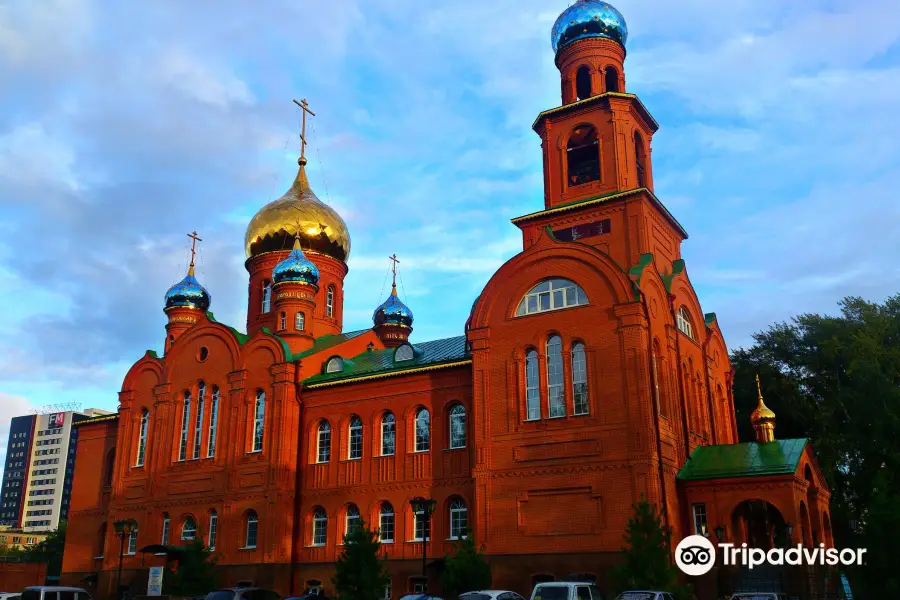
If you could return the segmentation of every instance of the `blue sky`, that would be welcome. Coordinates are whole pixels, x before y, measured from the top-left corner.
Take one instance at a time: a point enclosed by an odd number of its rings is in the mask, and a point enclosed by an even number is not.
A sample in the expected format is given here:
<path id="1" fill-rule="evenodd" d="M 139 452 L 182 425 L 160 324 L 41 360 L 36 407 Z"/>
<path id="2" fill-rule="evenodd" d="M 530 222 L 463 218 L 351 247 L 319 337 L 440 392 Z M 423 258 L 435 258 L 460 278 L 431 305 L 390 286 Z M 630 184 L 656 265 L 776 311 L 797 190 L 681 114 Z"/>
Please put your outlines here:
<path id="1" fill-rule="evenodd" d="M 542 207 L 541 143 L 529 127 L 539 111 L 559 105 L 559 83 L 548 31 L 566 0 L 462 0 L 426 3 L 409 0 L 271 1 L 254 5 L 233 0 L 174 1 L 14 0 L 0 3 L 0 367 L 0 454 L 9 417 L 43 404 L 67 401 L 114 410 L 124 371 L 148 348 L 160 349 L 164 337 L 163 293 L 183 276 L 190 253 L 185 233 L 197 229 L 203 239 L 197 274 L 211 292 L 216 318 L 243 327 L 247 305 L 242 233 L 254 211 L 286 190 L 296 171 L 298 114 L 292 98 L 307 97 L 318 116 L 312 120 L 309 175 L 319 196 L 343 214 L 353 239 L 344 327 L 369 327 L 371 312 L 387 293 L 388 254 L 401 257 L 402 296 L 416 314 L 414 340 L 459 335 L 474 298 L 497 267 L 521 248 L 519 232 L 508 220 Z M 802 312 L 832 311 L 846 294 L 881 300 L 900 289 L 897 265 L 900 169 L 900 5 L 890 0 L 729 0 L 621 0 L 615 3 L 630 25 L 626 81 L 661 124 L 652 153 L 657 194 L 691 234 L 682 250 L 705 311 L 715 311 L 731 348 L 749 343 L 753 332 Z"/>

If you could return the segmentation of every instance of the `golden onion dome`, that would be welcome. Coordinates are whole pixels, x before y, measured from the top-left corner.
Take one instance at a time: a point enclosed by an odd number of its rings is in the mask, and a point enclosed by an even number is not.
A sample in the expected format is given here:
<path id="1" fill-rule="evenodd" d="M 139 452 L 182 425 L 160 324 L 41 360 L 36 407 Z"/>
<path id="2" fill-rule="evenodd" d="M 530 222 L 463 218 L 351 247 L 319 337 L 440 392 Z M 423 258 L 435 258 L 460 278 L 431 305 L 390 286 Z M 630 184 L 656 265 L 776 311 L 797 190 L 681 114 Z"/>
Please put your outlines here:
<path id="1" fill-rule="evenodd" d="M 750 420 L 753 425 L 769 421 L 775 421 L 776 417 L 775 413 L 765 405 L 761 391 L 759 377 L 757 374 L 756 380 L 758 391 L 758 405 L 755 410 L 751 413 Z"/>
<path id="2" fill-rule="evenodd" d="M 337 212 L 318 199 L 309 184 L 305 171 L 306 159 L 298 159 L 299 168 L 298 173 L 290 189 L 280 198 L 266 205 L 253 217 L 248 226 L 245 238 L 245 250 L 248 258 L 267 252 L 290 250 L 296 237 L 300 238 L 303 249 L 322 253 L 344 262 L 349 258 L 351 242 L 346 224 Z"/>

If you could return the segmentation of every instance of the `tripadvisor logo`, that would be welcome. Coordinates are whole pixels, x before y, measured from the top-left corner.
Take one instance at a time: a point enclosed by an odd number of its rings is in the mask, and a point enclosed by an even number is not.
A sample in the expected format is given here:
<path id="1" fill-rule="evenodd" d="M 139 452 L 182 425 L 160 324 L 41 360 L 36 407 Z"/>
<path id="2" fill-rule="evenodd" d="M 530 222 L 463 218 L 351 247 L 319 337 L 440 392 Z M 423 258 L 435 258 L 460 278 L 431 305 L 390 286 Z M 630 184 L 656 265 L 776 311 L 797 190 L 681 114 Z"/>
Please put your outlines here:
<path id="1" fill-rule="evenodd" d="M 846 549 L 826 548 L 822 542 L 817 548 L 807 548 L 799 544 L 795 547 L 764 550 L 760 548 L 751 548 L 745 543 L 738 547 L 731 543 L 720 543 L 717 548 L 722 557 L 722 564 L 726 566 L 735 565 L 745 566 L 751 569 L 764 564 L 780 566 L 785 565 L 820 565 L 837 566 L 862 565 L 866 549 Z M 692 535 L 683 539 L 676 548 L 675 557 L 676 564 L 685 574 L 695 576 L 702 575 L 710 571 L 715 564 L 717 549 L 705 536 Z"/>

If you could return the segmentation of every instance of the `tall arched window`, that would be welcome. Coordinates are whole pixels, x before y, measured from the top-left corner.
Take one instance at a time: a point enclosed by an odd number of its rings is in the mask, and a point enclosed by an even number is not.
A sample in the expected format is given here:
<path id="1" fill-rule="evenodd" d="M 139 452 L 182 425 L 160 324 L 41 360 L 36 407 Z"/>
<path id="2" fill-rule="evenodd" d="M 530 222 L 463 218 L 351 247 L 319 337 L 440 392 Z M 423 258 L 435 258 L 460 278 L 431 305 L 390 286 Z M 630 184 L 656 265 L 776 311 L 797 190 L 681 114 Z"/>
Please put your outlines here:
<path id="1" fill-rule="evenodd" d="M 105 522 L 101 524 L 98 533 L 98 540 L 97 548 L 95 554 L 95 558 L 103 558 L 105 551 L 105 546 L 107 530 L 107 523 Z"/>
<path id="2" fill-rule="evenodd" d="M 647 187 L 646 176 L 646 151 L 642 137 L 640 133 L 636 131 L 634 135 L 635 155 L 635 160 L 637 172 L 638 183 L 638 187 Z"/>
<path id="3" fill-rule="evenodd" d="M 362 458 L 363 444 L 362 420 L 358 416 L 354 416 L 350 422 L 348 434 L 348 459 L 354 460 Z"/>
<path id="4" fill-rule="evenodd" d="M 165 546 L 169 544 L 170 516 L 166 513 L 164 513 L 161 536 L 161 544 Z"/>
<path id="5" fill-rule="evenodd" d="M 139 467 L 144 465 L 146 449 L 147 434 L 149 417 L 149 413 L 147 409 L 141 409 L 141 417 L 139 426 L 137 454 L 135 466 Z"/>
<path id="6" fill-rule="evenodd" d="M 660 346 L 658 341 L 654 339 L 653 346 L 653 353 L 652 357 L 653 363 L 653 388 L 654 398 L 657 405 L 658 413 L 662 416 L 668 416 L 668 409 L 663 398 L 662 379 L 661 371 L 663 363 L 661 356 Z"/>
<path id="7" fill-rule="evenodd" d="M 180 437 L 179 450 L 179 460 L 182 461 L 186 460 L 187 453 L 188 437 L 189 423 L 191 407 L 191 395 L 189 391 L 185 391 L 184 394 L 183 410 Z"/>
<path id="8" fill-rule="evenodd" d="M 589 413 L 588 390 L 585 347 L 581 342 L 573 344 L 571 352 L 572 376 L 572 390 L 574 409 L 574 415 L 585 415 Z"/>
<path id="9" fill-rule="evenodd" d="M 248 549 L 254 549 L 257 547 L 258 531 L 258 516 L 254 511 L 250 511 L 247 515 L 246 520 L 246 530 L 245 543 L 244 547 Z"/>
<path id="10" fill-rule="evenodd" d="M 677 328 L 690 339 L 695 340 L 694 335 L 692 322 L 689 311 L 683 306 L 679 308 L 677 315 Z"/>
<path id="11" fill-rule="evenodd" d="M 516 311 L 516 317 L 588 304 L 587 296 L 581 287 L 568 279 L 551 279 L 542 282 L 531 289 L 521 300 Z"/>
<path id="12" fill-rule="evenodd" d="M 169 335 L 169 339 L 168 340 L 169 344 L 169 348 L 171 348 L 174 344 L 175 340 L 175 336 L 173 335 Z"/>
<path id="13" fill-rule="evenodd" d="M 197 531 L 197 527 L 196 522 L 192 517 L 187 517 L 183 523 L 181 534 L 181 540 L 187 541 L 191 541 L 195 539 Z"/>
<path id="14" fill-rule="evenodd" d="M 312 537 L 311 544 L 314 546 L 325 546 L 327 539 L 327 515 L 323 508 L 317 508 L 314 512 L 312 526 Z"/>
<path id="15" fill-rule="evenodd" d="M 413 541 L 430 541 L 430 519 L 426 513 L 424 505 L 417 505 L 413 510 L 413 526 L 414 536 Z"/>
<path id="16" fill-rule="evenodd" d="M 396 431 L 396 423 L 394 415 L 388 412 L 383 415 L 381 425 L 381 456 L 391 456 L 395 454 Z"/>
<path id="17" fill-rule="evenodd" d="M 280 314 L 279 319 L 279 330 L 283 330 L 282 331 L 286 329 L 286 314 L 283 310 Z"/>
<path id="18" fill-rule="evenodd" d="M 550 418 L 565 416 L 565 408 L 562 351 L 562 339 L 558 336 L 551 336 L 547 343 L 547 374 L 548 396 L 548 413 Z"/>
<path id="19" fill-rule="evenodd" d="M 263 440 L 265 416 L 265 393 L 261 390 L 257 390 L 256 397 L 255 411 L 254 428 L 252 451 L 257 452 L 262 451 L 263 447 Z"/>
<path id="20" fill-rule="evenodd" d="M 300 331 L 305 331 L 305 315 L 302 311 L 295 314 L 295 330 Z"/>
<path id="21" fill-rule="evenodd" d="M 605 70 L 605 75 L 606 91 L 616 93 L 620 91 L 619 86 L 619 78 L 617 70 L 613 66 L 608 66 Z"/>
<path id="22" fill-rule="evenodd" d="M 350 504 L 347 509 L 346 513 L 345 530 L 345 535 L 350 536 L 355 529 L 359 527 L 360 517 L 360 513 L 358 507 L 354 504 Z"/>
<path id="23" fill-rule="evenodd" d="M 206 387 L 204 382 L 200 380 L 198 391 L 198 401 L 195 418 L 193 452 L 193 459 L 200 459 L 202 440 L 202 429 L 206 391 Z"/>
<path id="24" fill-rule="evenodd" d="M 212 396 L 210 410 L 210 416 L 208 436 L 207 457 L 214 457 L 215 453 L 217 432 L 217 426 L 219 407 L 220 391 L 217 386 L 213 386 L 212 391 Z"/>
<path id="25" fill-rule="evenodd" d="M 268 280 L 264 280 L 262 283 L 262 300 L 261 313 L 268 313 L 271 308 L 271 282 Z"/>
<path id="26" fill-rule="evenodd" d="M 430 414 L 428 410 L 424 408 L 420 408 L 416 413 L 415 422 L 416 433 L 415 442 L 415 451 L 420 452 L 429 451 L 430 447 Z"/>
<path id="27" fill-rule="evenodd" d="M 330 425 L 327 421 L 323 420 L 319 425 L 317 435 L 317 463 L 328 463 L 330 459 L 331 434 Z"/>
<path id="28" fill-rule="evenodd" d="M 530 350 L 526 356 L 526 398 L 527 420 L 540 420 L 540 395 L 539 384 L 538 361 L 538 354 L 536 350 Z"/>
<path id="29" fill-rule="evenodd" d="M 466 531 L 468 527 L 467 516 L 467 507 L 465 503 L 462 499 L 457 498 L 453 500 L 450 506 L 450 540 L 456 540 L 466 537 Z"/>
<path id="30" fill-rule="evenodd" d="M 216 510 L 212 510 L 210 513 L 209 529 L 208 538 L 208 547 L 210 551 L 214 551 L 216 546 L 217 528 L 217 524 L 218 518 Z"/>
<path id="31" fill-rule="evenodd" d="M 456 404 L 449 410 L 450 432 L 450 449 L 466 448 L 466 409 L 460 404 Z"/>
<path id="32" fill-rule="evenodd" d="M 327 288 L 326 299 L 326 317 L 333 317 L 334 307 L 334 292 L 335 294 L 334 286 L 330 286 Z"/>
<path id="33" fill-rule="evenodd" d="M 136 527 L 131 533 L 128 540 L 127 547 L 127 555 L 135 555 L 137 551 L 138 531 Z"/>
<path id="34" fill-rule="evenodd" d="M 567 145 L 567 180 L 569 188 L 600 180 L 600 166 L 599 139 L 596 131 L 592 125 L 581 125 L 573 131 Z"/>
<path id="35" fill-rule="evenodd" d="M 389 502 L 383 502 L 380 508 L 379 521 L 379 529 L 380 541 L 383 543 L 393 543 L 394 539 L 395 521 L 394 509 Z"/>
<path id="36" fill-rule="evenodd" d="M 590 69 L 587 65 L 583 65 L 577 70 L 576 77 L 576 88 L 577 100 L 583 100 L 589 98 L 592 94 Z"/>
<path id="37" fill-rule="evenodd" d="M 113 449 L 108 452 L 106 463 L 105 486 L 110 487 L 112 486 L 115 472 L 115 449 Z"/>

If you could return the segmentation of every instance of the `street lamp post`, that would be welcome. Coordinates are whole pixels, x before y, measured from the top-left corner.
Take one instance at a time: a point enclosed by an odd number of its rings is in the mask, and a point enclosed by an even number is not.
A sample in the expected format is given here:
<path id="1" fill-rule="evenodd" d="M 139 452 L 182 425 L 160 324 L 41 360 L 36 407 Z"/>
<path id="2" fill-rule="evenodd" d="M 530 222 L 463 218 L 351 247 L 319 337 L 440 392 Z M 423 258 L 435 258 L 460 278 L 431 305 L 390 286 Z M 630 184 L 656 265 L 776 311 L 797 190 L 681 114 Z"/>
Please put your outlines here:
<path id="1" fill-rule="evenodd" d="M 120 550 L 118 567 L 117 572 L 115 597 L 119 599 L 121 586 L 121 576 L 123 561 L 125 544 L 127 539 L 131 536 L 137 525 L 136 521 L 130 520 L 118 520 L 113 523 L 116 536 L 120 538 Z"/>
<path id="2" fill-rule="evenodd" d="M 410 502 L 414 514 L 422 513 L 425 520 L 423 528 L 422 543 L 423 547 L 422 562 L 423 593 L 427 593 L 427 576 L 426 571 L 427 549 L 427 543 L 430 538 L 430 520 L 436 504 L 436 500 L 419 497 L 415 497 Z"/>

